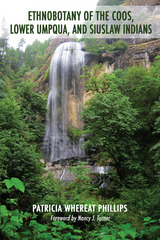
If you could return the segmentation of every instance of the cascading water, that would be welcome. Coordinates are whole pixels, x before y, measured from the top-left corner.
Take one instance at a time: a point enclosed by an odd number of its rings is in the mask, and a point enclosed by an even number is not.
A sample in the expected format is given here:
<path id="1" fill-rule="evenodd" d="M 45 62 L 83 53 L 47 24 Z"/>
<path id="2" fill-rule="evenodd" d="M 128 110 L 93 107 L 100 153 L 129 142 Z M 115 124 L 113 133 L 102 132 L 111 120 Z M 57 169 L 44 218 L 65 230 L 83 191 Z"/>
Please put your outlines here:
<path id="1" fill-rule="evenodd" d="M 83 104 L 82 97 L 83 99 L 84 86 L 82 86 L 80 76 L 82 73 L 82 69 L 85 65 L 85 57 L 86 53 L 82 49 L 84 43 L 66 42 L 68 43 L 63 43 L 56 49 L 52 58 L 50 69 L 49 91 L 48 100 L 47 106 L 48 110 L 46 127 L 46 131 L 44 139 L 43 149 L 46 160 L 47 159 L 51 162 L 53 162 L 74 157 L 84 157 L 85 155 L 84 149 L 82 147 L 83 142 L 83 138 L 78 139 L 74 141 L 67 136 L 68 127 L 78 127 L 82 124 L 80 118 L 81 104 Z"/>

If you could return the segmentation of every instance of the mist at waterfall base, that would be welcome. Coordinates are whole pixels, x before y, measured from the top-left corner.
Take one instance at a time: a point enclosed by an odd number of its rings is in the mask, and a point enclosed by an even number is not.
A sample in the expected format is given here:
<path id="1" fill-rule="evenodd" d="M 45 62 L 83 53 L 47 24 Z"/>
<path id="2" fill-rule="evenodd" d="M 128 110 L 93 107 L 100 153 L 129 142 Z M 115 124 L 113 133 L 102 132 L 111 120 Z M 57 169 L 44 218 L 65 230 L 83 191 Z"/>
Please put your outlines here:
<path id="1" fill-rule="evenodd" d="M 50 68 L 49 87 L 49 92 L 47 105 L 48 111 L 46 122 L 46 131 L 43 144 L 43 150 L 44 156 L 47 161 L 54 162 L 61 160 L 78 157 L 78 158 L 82 158 L 85 156 L 85 152 L 83 146 L 84 139 L 81 137 L 75 141 L 67 136 L 68 126 L 72 126 L 72 122 L 69 103 L 70 99 L 74 100 L 74 118 L 79 118 L 77 122 L 80 118 L 81 104 L 83 104 L 82 98 L 83 98 L 84 87 L 81 83 L 80 75 L 82 74 L 82 69 L 85 65 L 87 52 L 83 51 L 83 43 L 70 42 L 66 42 L 58 46 L 53 55 Z M 73 109 L 72 114 L 73 116 Z"/>

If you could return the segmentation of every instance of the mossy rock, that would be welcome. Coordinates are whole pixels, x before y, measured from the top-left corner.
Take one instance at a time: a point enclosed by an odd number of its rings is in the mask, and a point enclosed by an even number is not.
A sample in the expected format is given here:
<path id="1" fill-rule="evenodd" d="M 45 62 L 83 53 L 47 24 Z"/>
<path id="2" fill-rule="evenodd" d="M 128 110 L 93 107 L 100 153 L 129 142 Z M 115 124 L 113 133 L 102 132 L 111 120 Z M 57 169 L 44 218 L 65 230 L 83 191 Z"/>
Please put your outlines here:
<path id="1" fill-rule="evenodd" d="M 76 141 L 81 138 L 84 133 L 85 135 L 85 131 L 81 129 L 77 128 L 75 129 L 70 126 L 69 126 L 67 130 L 67 135 L 71 140 Z"/>
<path id="2" fill-rule="evenodd" d="M 50 68 L 49 66 L 47 70 L 46 70 L 44 78 L 45 78 L 45 81 L 48 81 L 49 79 Z"/>

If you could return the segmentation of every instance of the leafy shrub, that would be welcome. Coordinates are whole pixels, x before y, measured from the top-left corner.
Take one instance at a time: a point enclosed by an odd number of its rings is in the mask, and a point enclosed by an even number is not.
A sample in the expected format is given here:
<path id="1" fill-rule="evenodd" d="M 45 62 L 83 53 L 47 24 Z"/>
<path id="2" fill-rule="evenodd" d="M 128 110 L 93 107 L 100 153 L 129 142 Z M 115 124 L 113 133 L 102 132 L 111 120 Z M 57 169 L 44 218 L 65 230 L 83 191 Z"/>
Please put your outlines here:
<path id="1" fill-rule="evenodd" d="M 85 121 L 85 128 L 91 134 L 87 136 L 87 140 L 85 143 L 86 149 L 98 147 L 100 151 L 105 151 L 109 160 L 110 157 L 114 162 L 116 168 L 121 178 L 125 176 L 124 168 L 122 174 L 122 168 L 125 164 L 127 159 L 134 159 L 135 155 L 135 152 L 137 148 L 136 143 L 133 137 L 135 132 L 139 127 L 136 121 L 136 117 L 137 113 L 135 109 L 133 109 L 129 100 L 129 99 L 118 91 L 113 92 L 109 92 L 108 94 L 101 93 L 97 93 L 86 103 L 86 107 L 83 109 L 82 116 Z"/>
<path id="2" fill-rule="evenodd" d="M 73 239 L 77 240 L 82 239 L 82 237 L 78 235 L 82 233 L 82 231 L 77 229 L 76 228 L 75 230 L 73 226 L 68 224 L 68 226 L 65 222 L 61 221 L 54 221 L 56 222 L 52 222 L 53 226 L 51 229 L 52 233 L 52 234 L 55 238 L 56 239 L 65 240 L 63 239 L 68 240 Z"/>
<path id="3" fill-rule="evenodd" d="M 70 139 L 75 141 L 82 137 L 82 135 L 83 135 L 87 132 L 83 130 L 78 128 L 72 128 L 72 126 L 69 126 L 67 130 L 67 134 Z"/>
<path id="4" fill-rule="evenodd" d="M 124 41 L 117 41 L 112 44 L 108 44 L 104 41 L 103 40 L 89 39 L 85 39 L 85 50 L 89 52 L 91 55 L 96 56 L 101 56 L 103 52 L 104 53 L 111 53 L 118 52 L 122 53 L 123 52 L 128 48 L 128 44 Z"/>
<path id="5" fill-rule="evenodd" d="M 115 50 L 118 51 L 122 52 L 125 51 L 127 48 L 128 50 L 128 43 L 124 41 L 117 41 L 112 44 L 112 45 L 114 48 L 114 52 Z"/>

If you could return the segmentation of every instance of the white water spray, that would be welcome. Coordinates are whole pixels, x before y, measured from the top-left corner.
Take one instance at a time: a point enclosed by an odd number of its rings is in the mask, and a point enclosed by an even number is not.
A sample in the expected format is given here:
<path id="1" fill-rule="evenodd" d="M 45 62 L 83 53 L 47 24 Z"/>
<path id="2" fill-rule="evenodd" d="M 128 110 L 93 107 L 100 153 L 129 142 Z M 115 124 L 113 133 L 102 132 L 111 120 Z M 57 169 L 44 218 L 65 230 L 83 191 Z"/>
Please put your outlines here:
<path id="1" fill-rule="evenodd" d="M 83 137 L 75 141 L 71 140 L 67 135 L 68 126 L 72 126 L 72 120 L 69 116 L 70 109 L 69 108 L 69 95 L 74 101 L 74 107 L 76 110 L 76 115 L 80 119 L 81 104 L 83 104 L 82 99 L 84 91 L 84 87 L 81 83 L 80 76 L 82 73 L 82 69 L 85 65 L 85 57 L 86 53 L 82 49 L 84 43 L 69 42 L 63 43 L 55 50 L 51 63 L 50 71 L 49 90 L 48 101 L 47 106 L 48 110 L 46 127 L 46 131 L 44 139 L 43 150 L 46 160 L 47 158 L 50 162 L 77 157 L 85 157 L 85 152 L 82 147 L 83 141 Z"/>

